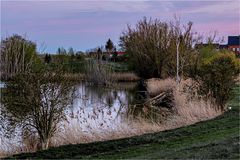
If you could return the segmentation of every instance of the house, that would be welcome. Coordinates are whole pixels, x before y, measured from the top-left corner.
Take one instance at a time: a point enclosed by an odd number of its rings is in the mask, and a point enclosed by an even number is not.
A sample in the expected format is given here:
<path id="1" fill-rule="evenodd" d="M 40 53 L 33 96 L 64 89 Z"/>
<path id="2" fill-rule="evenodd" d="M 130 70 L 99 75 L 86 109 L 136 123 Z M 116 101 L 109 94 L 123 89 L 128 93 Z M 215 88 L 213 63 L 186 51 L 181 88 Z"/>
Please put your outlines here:
<path id="1" fill-rule="evenodd" d="M 104 60 L 115 61 L 115 62 L 118 61 L 123 61 L 127 59 L 126 52 L 117 51 L 111 52 L 98 52 L 94 51 L 96 52 L 89 52 L 88 55 L 90 57 Z"/>
<path id="2" fill-rule="evenodd" d="M 228 36 L 228 49 L 234 52 L 239 55 L 240 53 L 240 35 L 238 36 Z"/>
<path id="3" fill-rule="evenodd" d="M 126 61 L 127 60 L 127 56 L 126 52 L 116 51 L 114 52 L 112 52 L 110 56 L 111 61 L 117 62 Z"/>
<path id="4" fill-rule="evenodd" d="M 117 57 L 118 56 L 122 56 L 126 54 L 126 52 L 116 52 Z"/>

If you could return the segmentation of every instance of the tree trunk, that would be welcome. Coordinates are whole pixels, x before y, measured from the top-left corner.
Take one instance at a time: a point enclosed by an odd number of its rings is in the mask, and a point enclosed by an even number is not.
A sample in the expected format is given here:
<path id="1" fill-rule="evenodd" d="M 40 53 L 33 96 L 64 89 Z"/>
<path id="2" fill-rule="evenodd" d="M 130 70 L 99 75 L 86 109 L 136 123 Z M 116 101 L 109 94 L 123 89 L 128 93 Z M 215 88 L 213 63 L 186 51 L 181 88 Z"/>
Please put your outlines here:
<path id="1" fill-rule="evenodd" d="M 42 139 L 41 142 L 41 149 L 44 150 L 48 149 L 49 145 L 49 138 L 44 138 L 46 139 Z"/>

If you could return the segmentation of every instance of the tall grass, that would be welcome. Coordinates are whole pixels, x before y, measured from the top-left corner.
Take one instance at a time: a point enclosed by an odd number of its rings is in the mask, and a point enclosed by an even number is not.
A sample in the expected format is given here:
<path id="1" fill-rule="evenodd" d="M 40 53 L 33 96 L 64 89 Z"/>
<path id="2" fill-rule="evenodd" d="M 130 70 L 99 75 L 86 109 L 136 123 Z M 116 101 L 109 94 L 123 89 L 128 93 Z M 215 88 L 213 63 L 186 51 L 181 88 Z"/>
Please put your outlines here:
<path id="1" fill-rule="evenodd" d="M 148 92 L 150 95 L 151 96 L 155 96 L 163 92 L 170 91 L 168 90 L 172 90 L 176 87 L 176 83 L 173 79 L 169 78 L 163 80 L 154 78 L 152 79 L 147 80 L 147 88 Z"/>
<path id="2" fill-rule="evenodd" d="M 177 114 L 173 114 L 169 120 L 163 122 L 166 127 L 166 129 L 174 128 L 192 124 L 201 121 L 207 120 L 215 117 L 221 114 L 222 114 L 222 112 L 217 105 L 212 97 L 204 98 L 198 94 L 197 89 L 198 91 L 198 84 L 192 80 L 190 79 L 184 80 L 177 86 L 176 82 L 172 79 L 158 80 L 154 79 L 156 80 L 151 80 L 147 82 L 147 88 L 150 94 L 153 95 L 157 95 L 161 93 L 169 90 L 172 89 L 173 91 L 174 104 L 175 104 L 174 108 Z"/>

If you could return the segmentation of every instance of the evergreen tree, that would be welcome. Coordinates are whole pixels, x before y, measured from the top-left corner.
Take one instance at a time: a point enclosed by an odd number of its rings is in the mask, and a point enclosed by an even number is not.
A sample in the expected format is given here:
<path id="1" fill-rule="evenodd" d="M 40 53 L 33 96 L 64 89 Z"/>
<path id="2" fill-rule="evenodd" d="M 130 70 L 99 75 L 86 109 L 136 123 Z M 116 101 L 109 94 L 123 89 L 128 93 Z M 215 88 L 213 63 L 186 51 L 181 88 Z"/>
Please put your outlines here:
<path id="1" fill-rule="evenodd" d="M 68 51 L 68 54 L 72 56 L 73 55 L 75 54 L 73 48 L 71 46 Z"/>
<path id="2" fill-rule="evenodd" d="M 102 50 L 99 48 L 98 47 L 97 54 L 97 58 L 98 60 L 102 59 Z"/>
<path id="3" fill-rule="evenodd" d="M 111 52 L 114 48 L 113 42 L 112 42 L 110 38 L 109 38 L 107 42 L 106 41 L 105 49 L 109 52 Z"/>
<path id="4" fill-rule="evenodd" d="M 110 38 L 109 38 L 107 42 L 106 43 L 105 48 L 107 51 L 109 55 L 110 58 L 110 55 L 114 48 L 114 45 Z"/>
<path id="5" fill-rule="evenodd" d="M 45 57 L 44 61 L 46 62 L 44 63 L 50 63 L 51 61 L 51 55 L 50 54 L 46 54 Z"/>

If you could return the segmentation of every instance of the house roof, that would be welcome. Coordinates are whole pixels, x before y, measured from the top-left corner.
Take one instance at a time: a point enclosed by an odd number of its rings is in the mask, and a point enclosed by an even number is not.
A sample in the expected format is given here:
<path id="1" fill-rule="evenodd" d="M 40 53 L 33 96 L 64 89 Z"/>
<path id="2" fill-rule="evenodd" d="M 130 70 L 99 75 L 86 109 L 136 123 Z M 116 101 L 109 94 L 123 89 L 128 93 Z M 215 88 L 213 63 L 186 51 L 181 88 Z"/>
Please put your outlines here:
<path id="1" fill-rule="evenodd" d="M 118 56 L 119 55 L 125 54 L 125 52 L 117 52 Z"/>
<path id="2" fill-rule="evenodd" d="M 228 45 L 240 45 L 240 35 L 238 36 L 228 36 Z"/>

